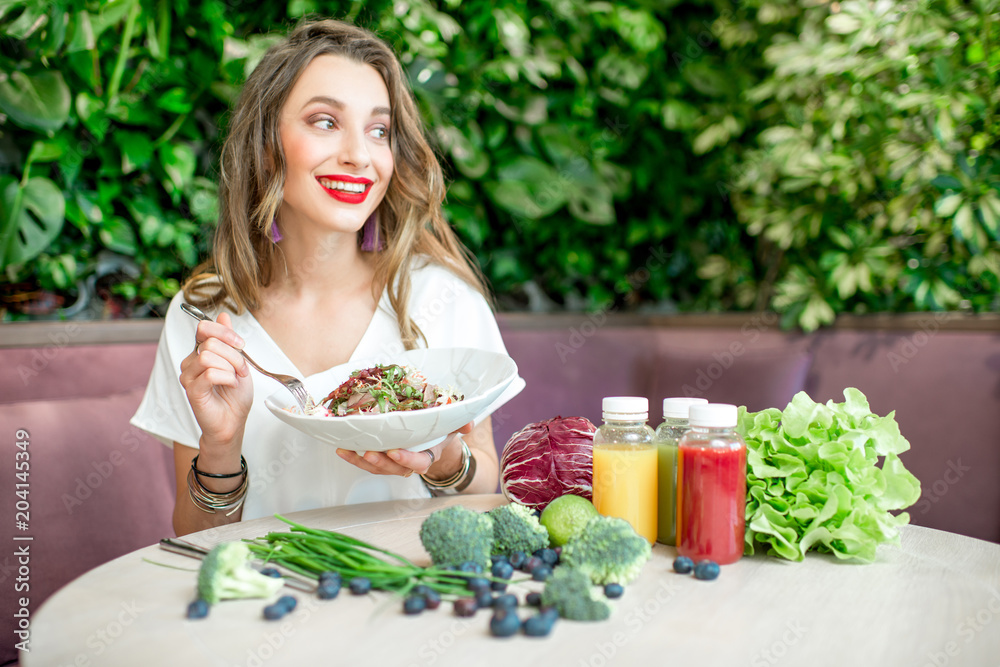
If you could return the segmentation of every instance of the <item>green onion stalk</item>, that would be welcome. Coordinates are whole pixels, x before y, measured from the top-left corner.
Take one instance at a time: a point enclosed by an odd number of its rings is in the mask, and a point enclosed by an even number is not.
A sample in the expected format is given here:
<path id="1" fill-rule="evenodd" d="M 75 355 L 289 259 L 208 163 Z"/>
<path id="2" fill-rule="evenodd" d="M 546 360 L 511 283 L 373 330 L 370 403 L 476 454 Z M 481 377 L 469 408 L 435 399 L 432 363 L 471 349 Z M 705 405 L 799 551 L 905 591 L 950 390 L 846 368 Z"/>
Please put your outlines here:
<path id="1" fill-rule="evenodd" d="M 369 578 L 373 589 L 398 593 L 404 595 L 417 585 L 426 585 L 443 596 L 454 597 L 468 596 L 467 580 L 473 576 L 496 580 L 490 576 L 448 569 L 420 566 L 398 554 L 341 533 L 304 526 L 279 515 L 274 516 L 291 526 L 291 532 L 270 532 L 264 537 L 246 541 L 252 553 L 261 560 L 282 566 L 303 576 L 318 579 L 322 572 L 337 571 L 345 582 L 355 577 Z"/>

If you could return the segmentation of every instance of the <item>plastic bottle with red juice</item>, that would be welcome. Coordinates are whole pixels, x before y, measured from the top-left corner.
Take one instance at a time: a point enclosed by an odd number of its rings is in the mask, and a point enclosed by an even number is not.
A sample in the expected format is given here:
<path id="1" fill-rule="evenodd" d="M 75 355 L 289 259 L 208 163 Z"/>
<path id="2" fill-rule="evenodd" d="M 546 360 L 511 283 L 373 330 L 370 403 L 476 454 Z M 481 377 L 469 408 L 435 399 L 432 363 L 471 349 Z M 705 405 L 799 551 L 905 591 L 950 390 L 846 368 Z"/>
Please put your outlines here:
<path id="1" fill-rule="evenodd" d="M 677 477 L 677 515 L 676 544 L 678 553 L 695 561 L 712 560 L 720 564 L 734 563 L 742 556 L 744 547 L 746 492 L 746 444 L 735 430 L 737 422 L 737 407 L 729 404 L 709 404 L 690 406 L 690 430 L 684 434 L 678 444 Z"/>

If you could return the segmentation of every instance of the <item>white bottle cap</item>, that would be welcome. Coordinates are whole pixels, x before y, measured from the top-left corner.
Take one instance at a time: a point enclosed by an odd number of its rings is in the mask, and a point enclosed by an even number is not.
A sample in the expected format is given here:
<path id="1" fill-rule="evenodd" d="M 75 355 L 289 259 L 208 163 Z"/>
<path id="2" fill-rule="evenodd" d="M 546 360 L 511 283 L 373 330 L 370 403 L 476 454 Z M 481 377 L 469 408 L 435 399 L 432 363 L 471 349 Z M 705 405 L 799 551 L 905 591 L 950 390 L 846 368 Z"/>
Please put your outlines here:
<path id="1" fill-rule="evenodd" d="M 603 418 L 621 419 L 644 420 L 648 418 L 648 399 L 644 397 L 604 397 L 602 403 Z"/>
<path id="2" fill-rule="evenodd" d="M 689 410 L 692 405 L 699 404 L 707 404 L 708 400 L 703 398 L 689 397 L 676 397 L 672 398 L 667 398 L 663 399 L 663 418 L 674 418 L 689 419 Z"/>
<path id="3" fill-rule="evenodd" d="M 737 424 L 738 411 L 736 405 L 726 404 L 698 404 L 690 406 L 690 425 L 700 427 L 735 427 Z"/>

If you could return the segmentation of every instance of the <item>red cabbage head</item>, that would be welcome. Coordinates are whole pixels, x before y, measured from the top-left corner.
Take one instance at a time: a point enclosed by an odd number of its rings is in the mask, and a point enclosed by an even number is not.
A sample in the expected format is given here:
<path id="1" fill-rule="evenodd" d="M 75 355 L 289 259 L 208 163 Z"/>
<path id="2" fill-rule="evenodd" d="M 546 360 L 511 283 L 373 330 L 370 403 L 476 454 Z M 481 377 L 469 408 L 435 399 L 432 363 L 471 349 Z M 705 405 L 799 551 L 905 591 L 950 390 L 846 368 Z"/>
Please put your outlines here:
<path id="1" fill-rule="evenodd" d="M 592 500 L 593 436 L 597 428 L 585 417 L 556 417 L 545 421 L 529 424 L 513 435 L 503 448 L 500 461 L 501 490 L 508 499 L 541 511 L 554 499 L 568 493 Z"/>

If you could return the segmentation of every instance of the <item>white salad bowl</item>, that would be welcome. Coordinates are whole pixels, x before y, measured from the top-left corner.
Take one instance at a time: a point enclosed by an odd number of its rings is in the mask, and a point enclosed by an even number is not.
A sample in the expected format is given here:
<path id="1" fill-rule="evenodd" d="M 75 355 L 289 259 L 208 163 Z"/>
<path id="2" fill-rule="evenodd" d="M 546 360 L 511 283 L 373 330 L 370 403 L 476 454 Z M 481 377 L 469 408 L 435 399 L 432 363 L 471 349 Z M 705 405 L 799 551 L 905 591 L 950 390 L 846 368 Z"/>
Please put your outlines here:
<path id="1" fill-rule="evenodd" d="M 417 410 L 341 416 L 303 415 L 291 394 L 283 388 L 265 399 L 265 404 L 274 415 L 286 423 L 321 442 L 356 451 L 383 451 L 400 448 L 421 451 L 441 442 L 448 434 L 473 421 L 478 422 L 519 393 L 524 388 L 524 381 L 519 377 L 515 362 L 507 355 L 471 348 L 439 348 L 414 350 L 351 361 L 305 379 L 304 384 L 314 400 L 320 401 L 349 378 L 353 372 L 380 364 L 397 364 L 417 370 L 432 384 L 451 389 L 465 396 L 463 400 L 450 404 Z"/>

